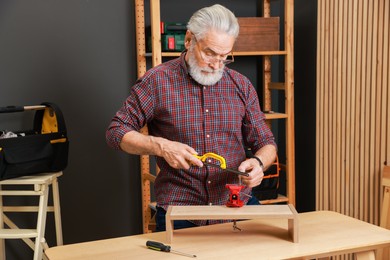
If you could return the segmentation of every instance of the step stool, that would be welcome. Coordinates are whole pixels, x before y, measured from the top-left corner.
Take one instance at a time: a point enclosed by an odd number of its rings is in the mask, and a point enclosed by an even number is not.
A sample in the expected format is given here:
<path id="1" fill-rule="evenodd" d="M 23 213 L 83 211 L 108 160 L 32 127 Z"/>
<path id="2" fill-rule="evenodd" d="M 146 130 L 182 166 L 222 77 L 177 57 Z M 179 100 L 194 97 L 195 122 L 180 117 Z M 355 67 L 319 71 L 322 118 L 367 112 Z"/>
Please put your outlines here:
<path id="1" fill-rule="evenodd" d="M 0 181 L 0 260 L 5 260 L 5 239 L 22 239 L 30 248 L 34 250 L 34 260 L 40 260 L 44 258 L 43 250 L 47 245 L 45 239 L 45 229 L 47 212 L 54 212 L 57 245 L 63 245 L 62 230 L 60 208 L 58 181 L 57 179 L 64 173 L 60 172 L 57 172 L 55 173 L 45 173 L 15 178 Z M 6 212 L 37 212 L 38 217 L 36 227 L 32 229 L 21 229 L 4 214 Z M 39 196 L 39 206 L 3 206 L 3 196 Z M 48 206 L 49 186 L 52 185 L 53 202 L 53 206 Z M 5 189 L 2 189 L 8 185 L 14 186 L 13 190 Z M 5 223 L 10 228 L 4 228 Z M 35 238 L 33 242 L 32 238 Z"/>

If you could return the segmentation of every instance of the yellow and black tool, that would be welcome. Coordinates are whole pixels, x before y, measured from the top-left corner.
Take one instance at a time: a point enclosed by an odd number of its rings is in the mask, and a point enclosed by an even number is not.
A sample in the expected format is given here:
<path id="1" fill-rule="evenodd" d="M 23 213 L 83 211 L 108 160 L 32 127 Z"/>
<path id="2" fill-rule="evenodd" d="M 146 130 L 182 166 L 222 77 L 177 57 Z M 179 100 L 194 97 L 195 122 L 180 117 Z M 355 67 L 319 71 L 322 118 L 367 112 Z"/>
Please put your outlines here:
<path id="1" fill-rule="evenodd" d="M 209 152 L 210 153 L 204 153 L 206 154 L 200 156 L 198 155 L 193 155 L 202 161 L 204 165 L 205 165 L 221 169 L 228 172 L 236 173 L 236 174 L 248 177 L 249 175 L 248 173 L 228 168 L 227 167 L 225 158 L 217 154 Z M 208 162 L 205 161 L 209 158 L 212 158 L 220 162 L 220 165 Z"/>

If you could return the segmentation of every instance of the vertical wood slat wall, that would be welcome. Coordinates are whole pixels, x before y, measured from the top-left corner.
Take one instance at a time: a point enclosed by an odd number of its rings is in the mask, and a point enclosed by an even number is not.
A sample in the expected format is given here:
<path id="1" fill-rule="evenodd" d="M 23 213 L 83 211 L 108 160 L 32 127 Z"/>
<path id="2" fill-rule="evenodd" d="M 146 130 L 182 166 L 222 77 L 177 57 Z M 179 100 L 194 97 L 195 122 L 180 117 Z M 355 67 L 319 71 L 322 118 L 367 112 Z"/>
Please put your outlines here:
<path id="1" fill-rule="evenodd" d="M 378 225 L 379 221 L 382 195 L 381 180 L 383 165 L 390 165 L 390 31 L 390 0 L 318 0 L 317 62 L 316 153 L 316 210 L 332 210 Z"/>

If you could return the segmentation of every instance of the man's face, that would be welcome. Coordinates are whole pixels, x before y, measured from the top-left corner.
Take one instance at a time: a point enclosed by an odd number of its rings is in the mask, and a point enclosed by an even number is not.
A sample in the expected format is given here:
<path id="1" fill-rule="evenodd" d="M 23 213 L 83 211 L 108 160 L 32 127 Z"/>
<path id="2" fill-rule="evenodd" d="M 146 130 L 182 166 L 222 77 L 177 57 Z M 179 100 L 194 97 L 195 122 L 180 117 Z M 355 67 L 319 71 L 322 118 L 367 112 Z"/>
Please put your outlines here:
<path id="1" fill-rule="evenodd" d="M 191 34 L 191 42 L 190 42 L 186 58 L 188 63 L 190 75 L 199 83 L 203 85 L 212 85 L 218 82 L 221 78 L 226 61 L 231 53 L 234 43 L 234 37 L 228 35 L 223 33 L 218 33 L 214 31 L 211 31 L 200 40 L 198 40 Z"/>

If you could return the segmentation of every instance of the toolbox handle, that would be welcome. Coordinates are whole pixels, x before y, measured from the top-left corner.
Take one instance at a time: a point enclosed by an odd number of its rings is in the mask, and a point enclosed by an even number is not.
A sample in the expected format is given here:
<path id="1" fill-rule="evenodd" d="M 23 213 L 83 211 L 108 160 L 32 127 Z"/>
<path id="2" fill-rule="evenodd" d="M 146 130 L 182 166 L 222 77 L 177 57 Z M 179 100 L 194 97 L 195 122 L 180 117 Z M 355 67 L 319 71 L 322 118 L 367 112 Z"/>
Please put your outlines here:
<path id="1" fill-rule="evenodd" d="M 38 110 L 45 109 L 46 106 L 42 105 L 35 105 L 33 106 L 12 106 L 0 107 L 0 113 L 5 113 L 22 112 L 28 110 Z"/>

